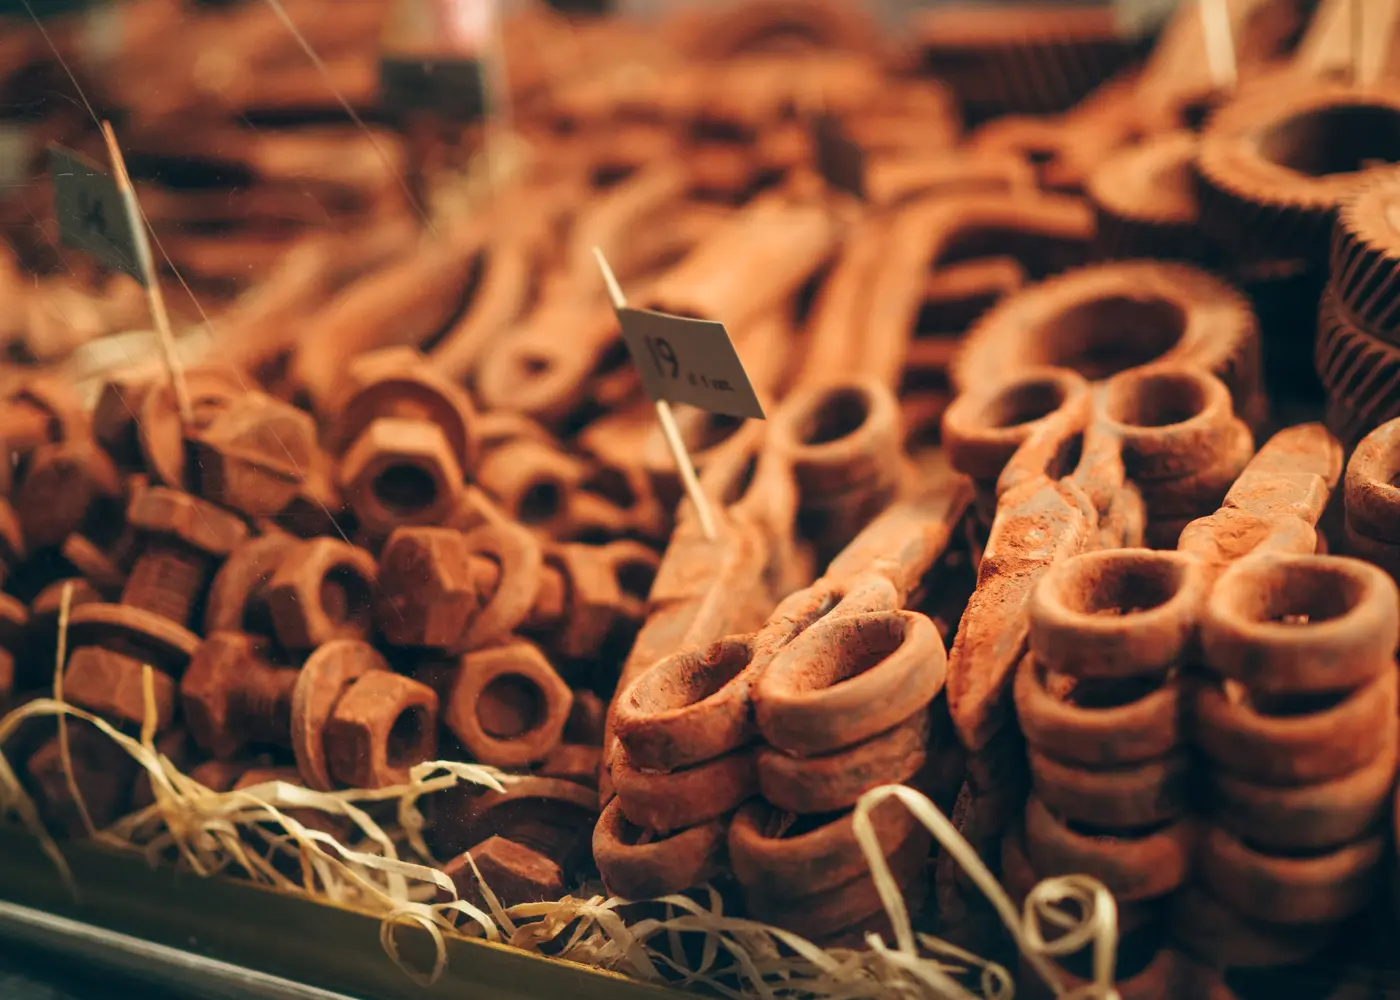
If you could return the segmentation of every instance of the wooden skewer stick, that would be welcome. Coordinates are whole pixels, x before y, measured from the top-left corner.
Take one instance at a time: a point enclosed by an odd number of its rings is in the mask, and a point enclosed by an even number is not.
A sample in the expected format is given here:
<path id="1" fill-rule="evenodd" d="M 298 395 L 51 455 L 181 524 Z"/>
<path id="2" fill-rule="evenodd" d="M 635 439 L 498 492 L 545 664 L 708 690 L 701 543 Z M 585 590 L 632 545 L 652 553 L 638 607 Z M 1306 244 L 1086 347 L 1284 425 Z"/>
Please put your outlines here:
<path id="1" fill-rule="evenodd" d="M 513 112 L 505 54 L 504 30 L 501 5 L 493 2 L 491 10 L 491 24 L 484 65 L 486 101 L 486 150 L 488 166 L 488 190 L 495 195 L 497 180 L 505 166 L 502 157 L 508 145 L 507 139 L 514 131 Z"/>
<path id="2" fill-rule="evenodd" d="M 1351 30 L 1351 43 L 1350 47 L 1351 67 L 1351 79 L 1353 83 L 1358 85 L 1363 83 L 1363 58 L 1364 34 L 1363 0 L 1351 0 L 1349 7 L 1349 26 Z"/>
<path id="3" fill-rule="evenodd" d="M 122 197 L 137 256 L 137 263 L 142 275 L 150 311 L 182 422 L 188 427 L 193 424 L 194 417 L 192 404 L 182 365 L 176 350 L 173 333 L 154 265 L 144 217 L 140 210 L 123 157 L 109 122 L 103 121 L 102 128 L 118 189 Z"/>
<path id="4" fill-rule="evenodd" d="M 704 536 L 708 539 L 715 539 L 717 535 L 713 512 L 702 490 L 693 462 L 682 438 L 669 403 L 664 399 L 656 399 L 655 407 L 665 439 L 675 461 L 685 490 L 696 509 Z M 601 249 L 594 246 L 593 251 L 615 310 L 627 309 L 627 301 L 620 286 Z"/>
<path id="5" fill-rule="evenodd" d="M 1229 91 L 1234 89 L 1238 81 L 1237 63 L 1228 0 L 1198 0 L 1207 58 L 1212 84 L 1218 90 Z"/>

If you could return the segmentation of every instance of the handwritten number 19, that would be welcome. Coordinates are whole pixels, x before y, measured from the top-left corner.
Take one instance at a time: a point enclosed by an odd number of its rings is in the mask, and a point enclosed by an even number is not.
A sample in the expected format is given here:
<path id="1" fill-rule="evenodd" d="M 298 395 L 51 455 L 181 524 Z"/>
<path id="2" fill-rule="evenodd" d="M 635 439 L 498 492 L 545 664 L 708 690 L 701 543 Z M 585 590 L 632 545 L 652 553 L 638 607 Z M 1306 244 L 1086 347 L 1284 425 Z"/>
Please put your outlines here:
<path id="1" fill-rule="evenodd" d="M 679 361 L 673 349 L 667 340 L 657 337 L 645 337 L 648 350 L 657 369 L 658 373 L 673 378 L 679 377 Z"/>

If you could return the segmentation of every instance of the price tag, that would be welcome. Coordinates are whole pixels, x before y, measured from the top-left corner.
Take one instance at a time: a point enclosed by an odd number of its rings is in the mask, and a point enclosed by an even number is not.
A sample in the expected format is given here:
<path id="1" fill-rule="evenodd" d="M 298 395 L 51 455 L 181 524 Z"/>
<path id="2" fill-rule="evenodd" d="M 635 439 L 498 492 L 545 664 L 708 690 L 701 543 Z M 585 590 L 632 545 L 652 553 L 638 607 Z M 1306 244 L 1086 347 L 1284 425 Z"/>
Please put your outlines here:
<path id="1" fill-rule="evenodd" d="M 647 310 L 620 307 L 617 311 L 623 337 L 648 393 L 653 400 L 686 403 L 712 412 L 738 417 L 765 419 L 765 414 L 723 323 L 674 316 Z"/>
<path id="2" fill-rule="evenodd" d="M 62 243 L 92 254 L 108 265 L 132 275 L 144 285 L 145 277 L 139 265 L 140 257 L 127 206 L 113 177 L 96 164 L 76 152 L 55 146 L 50 146 L 51 174 L 54 186 L 56 215 Z"/>
<path id="3" fill-rule="evenodd" d="M 564 14 L 569 15 L 603 16 L 612 12 L 613 5 L 612 0 L 547 0 L 550 7 Z"/>
<path id="4" fill-rule="evenodd" d="M 0 187 L 11 187 L 24 185 L 29 180 L 29 166 L 33 150 L 33 141 L 30 129 L 26 126 L 5 123 L 0 125 Z"/>
<path id="5" fill-rule="evenodd" d="M 1156 32 L 1167 21 L 1178 5 L 1177 0 L 1113 0 L 1114 15 L 1118 30 L 1121 35 L 1128 38 L 1139 39 Z"/>
<path id="6" fill-rule="evenodd" d="M 847 135 L 839 119 L 834 115 L 823 113 L 815 116 L 812 122 L 812 137 L 815 149 L 816 166 L 820 174 L 829 185 L 861 199 L 865 199 L 864 166 L 864 153 Z"/>
<path id="7" fill-rule="evenodd" d="M 386 107 L 396 112 L 431 111 L 455 121 L 469 122 L 484 118 L 487 107 L 487 90 L 482 63 L 475 59 L 422 58 L 383 56 L 380 61 L 380 81 L 381 99 Z"/>

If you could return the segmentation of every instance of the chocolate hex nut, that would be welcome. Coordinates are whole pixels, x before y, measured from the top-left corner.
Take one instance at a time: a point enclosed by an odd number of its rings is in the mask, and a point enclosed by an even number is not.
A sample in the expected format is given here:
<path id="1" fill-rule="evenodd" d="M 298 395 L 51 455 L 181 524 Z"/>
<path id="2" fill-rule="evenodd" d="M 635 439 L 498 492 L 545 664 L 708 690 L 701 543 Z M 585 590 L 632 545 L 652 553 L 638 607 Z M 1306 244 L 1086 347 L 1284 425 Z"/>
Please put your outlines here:
<path id="1" fill-rule="evenodd" d="M 562 742 L 563 731 L 573 704 L 573 694 L 537 647 L 519 639 L 503 645 L 471 652 L 460 658 L 458 669 L 445 696 L 444 722 L 477 760 L 494 766 L 521 767 L 542 760 Z"/>
<path id="2" fill-rule="evenodd" d="M 378 788 L 407 783 L 411 767 L 432 758 L 436 752 L 439 702 L 436 693 L 425 685 L 389 671 L 370 671 L 353 683 L 336 702 L 325 728 L 324 741 L 332 775 L 353 788 Z"/>

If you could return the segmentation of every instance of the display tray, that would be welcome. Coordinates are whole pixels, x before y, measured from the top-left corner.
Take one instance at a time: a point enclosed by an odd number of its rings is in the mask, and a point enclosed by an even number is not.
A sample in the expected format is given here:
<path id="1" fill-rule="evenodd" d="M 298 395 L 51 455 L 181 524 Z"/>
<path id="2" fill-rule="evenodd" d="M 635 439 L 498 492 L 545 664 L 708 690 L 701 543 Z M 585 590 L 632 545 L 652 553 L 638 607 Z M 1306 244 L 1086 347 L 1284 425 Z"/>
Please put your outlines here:
<path id="1" fill-rule="evenodd" d="M 140 858 L 88 844 L 66 843 L 61 846 L 81 893 L 77 901 L 34 839 L 24 830 L 0 825 L 0 899 L 248 969 L 369 1000 L 448 997 L 499 1000 L 589 1000 L 674 1000 L 687 994 L 578 964 L 532 954 L 501 944 L 458 938 L 446 940 L 447 967 L 432 987 L 419 986 L 387 956 L 380 942 L 380 919 L 369 913 L 286 894 L 230 877 L 201 877 L 166 867 L 153 869 Z M 403 957 L 425 971 L 432 963 L 426 934 L 406 929 L 399 940 Z"/>

